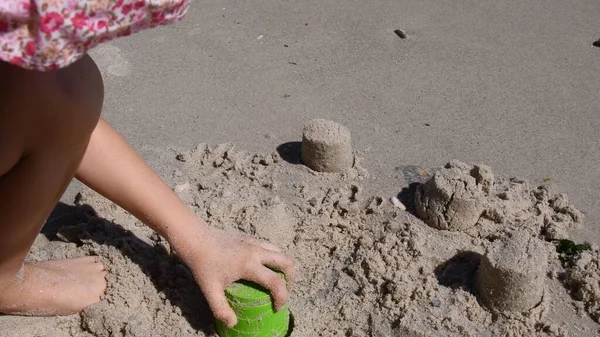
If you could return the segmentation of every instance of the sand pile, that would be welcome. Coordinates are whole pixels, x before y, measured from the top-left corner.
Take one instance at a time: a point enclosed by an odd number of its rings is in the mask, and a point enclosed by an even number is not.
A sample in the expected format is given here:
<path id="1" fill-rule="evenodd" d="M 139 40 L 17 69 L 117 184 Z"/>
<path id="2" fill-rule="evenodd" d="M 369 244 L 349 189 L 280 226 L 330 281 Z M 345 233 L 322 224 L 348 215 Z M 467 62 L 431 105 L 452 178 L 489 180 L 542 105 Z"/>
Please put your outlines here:
<path id="1" fill-rule="evenodd" d="M 417 212 L 422 219 L 432 227 L 445 230 L 462 231 L 476 237 L 492 238 L 502 233 L 516 229 L 525 230 L 536 236 L 541 236 L 548 240 L 568 238 L 567 230 L 576 228 L 582 222 L 582 213 L 570 204 L 566 195 L 559 193 L 553 185 L 543 185 L 532 189 L 526 181 L 515 178 L 499 178 L 494 176 L 490 168 L 484 165 L 469 165 L 456 160 L 450 162 L 442 169 L 436 172 L 431 179 L 417 189 L 415 204 Z"/>
<path id="2" fill-rule="evenodd" d="M 493 312 L 504 313 L 522 313 L 537 309 L 544 299 L 545 291 L 545 282 L 548 265 L 548 253 L 545 248 L 543 242 L 526 232 L 516 231 L 511 233 L 501 240 L 497 240 L 490 245 L 481 261 L 476 278 L 476 292 L 481 303 Z"/>
<path id="3" fill-rule="evenodd" d="M 352 152 L 350 131 L 346 127 L 331 121 L 321 119 L 317 119 L 308 123 L 304 126 L 301 156 L 303 164 L 318 172 L 336 172 L 343 171 L 353 166 L 354 162 L 354 156 Z"/>
<path id="4" fill-rule="evenodd" d="M 430 227 L 415 216 L 392 206 L 388 196 L 366 195 L 360 185 L 366 174 L 358 160 L 352 168 L 340 173 L 316 173 L 305 166 L 289 164 L 277 154 L 251 154 L 236 150 L 229 144 L 215 146 L 201 145 L 192 151 L 181 151 L 167 164 L 176 169 L 168 180 L 189 207 L 215 227 L 246 232 L 277 244 L 291 254 L 297 263 L 298 285 L 289 302 L 295 320 L 292 336 L 573 336 L 582 331 L 592 335 L 593 327 L 558 326 L 545 316 L 548 309 L 558 305 L 545 297 L 536 310 L 523 313 L 493 314 L 482 306 L 474 293 L 476 275 L 483 255 L 515 229 L 525 231 L 545 249 L 554 270 L 562 268 L 550 238 L 566 237 L 566 230 L 580 223 L 580 213 L 550 187 L 530 188 L 526 181 L 493 176 L 489 168 L 453 162 L 435 174 L 433 180 L 422 187 L 418 195 L 424 201 L 418 206 L 429 224 L 444 200 L 452 200 Z M 214 336 L 211 315 L 187 268 L 171 253 L 167 243 L 128 214 L 86 189 L 77 200 L 71 227 L 60 229 L 58 237 L 40 235 L 29 258 L 33 260 L 97 254 L 111 271 L 106 299 L 79 315 L 63 318 L 0 317 L 1 336 Z M 572 303 L 583 303 L 591 314 L 598 312 L 599 252 L 585 252 L 568 274 L 568 284 L 582 295 Z M 485 205 L 482 209 L 475 207 L 470 222 L 462 220 L 458 230 L 440 230 L 434 227 L 453 227 L 460 215 L 451 213 L 463 206 L 452 203 L 460 197 L 464 200 L 477 199 Z M 557 310 L 573 310 L 568 304 Z"/>
<path id="5" fill-rule="evenodd" d="M 571 289 L 572 296 L 577 300 L 582 302 L 577 303 L 576 307 L 583 312 L 587 312 L 596 322 L 600 323 L 600 250 L 597 246 L 593 246 L 591 251 L 586 251 L 575 257 L 571 260 L 566 262 L 566 266 L 562 281 Z"/>

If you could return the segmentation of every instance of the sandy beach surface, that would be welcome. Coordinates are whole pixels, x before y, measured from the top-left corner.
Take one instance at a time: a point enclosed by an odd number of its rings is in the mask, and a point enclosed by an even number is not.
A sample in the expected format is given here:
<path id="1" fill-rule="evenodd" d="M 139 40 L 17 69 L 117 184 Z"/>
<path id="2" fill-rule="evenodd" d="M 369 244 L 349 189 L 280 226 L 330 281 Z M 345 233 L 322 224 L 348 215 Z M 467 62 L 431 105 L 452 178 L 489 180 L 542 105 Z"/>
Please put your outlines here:
<path id="1" fill-rule="evenodd" d="M 107 93 L 103 117 L 116 128 L 197 214 L 217 228 L 242 231 L 278 244 L 296 260 L 300 279 L 289 304 L 294 316 L 293 336 L 595 336 L 600 334 L 600 146 L 600 48 L 591 45 L 600 38 L 600 4 L 596 1 L 392 1 L 232 1 L 195 2 L 184 21 L 104 44 L 91 53 L 103 73 Z M 75 316 L 38 318 L 0 316 L 0 336 L 214 336 L 212 317 L 188 270 L 171 254 L 167 243 L 126 213 L 74 181 L 33 247 L 30 261 L 97 254 L 111 271 L 106 299 Z M 480 261 L 514 230 L 527 232 L 545 254 L 544 292 L 539 304 L 524 313 L 496 312 L 481 301 L 475 282 Z M 357 166 L 343 173 L 316 173 L 297 162 L 303 125 L 316 117 L 340 122 L 350 130 Z M 485 213 L 471 225 L 434 220 L 436 186 L 422 187 L 422 204 L 414 204 L 417 186 L 435 178 L 471 186 L 467 190 L 485 206 Z M 555 239 L 589 242 L 592 249 L 567 257 L 557 254 Z M 478 178 L 480 163 L 489 168 L 493 183 Z M 406 212 L 389 201 L 394 195 L 407 205 Z M 457 231 L 440 230 L 455 226 L 464 226 Z M 503 265 L 495 260 L 488 269 Z"/>

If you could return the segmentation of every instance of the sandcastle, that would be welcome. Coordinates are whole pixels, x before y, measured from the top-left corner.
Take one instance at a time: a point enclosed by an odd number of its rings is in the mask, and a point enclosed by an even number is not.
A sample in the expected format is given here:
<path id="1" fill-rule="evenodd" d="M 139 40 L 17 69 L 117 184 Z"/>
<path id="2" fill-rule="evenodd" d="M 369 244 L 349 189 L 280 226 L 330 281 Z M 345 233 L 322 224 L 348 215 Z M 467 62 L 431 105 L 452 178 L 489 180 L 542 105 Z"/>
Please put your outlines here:
<path id="1" fill-rule="evenodd" d="M 459 231 L 480 237 L 490 234 L 497 239 L 491 242 L 481 260 L 475 279 L 475 293 L 481 305 L 493 312 L 509 314 L 527 312 L 539 306 L 543 299 L 545 290 L 544 281 L 548 267 L 548 259 L 544 242 L 535 236 L 548 232 L 547 219 L 557 219 L 562 218 L 555 216 L 562 210 L 553 206 L 562 196 L 553 196 L 541 189 L 539 193 L 531 193 L 525 181 L 514 179 L 496 181 L 489 167 L 482 165 L 469 165 L 459 161 L 451 161 L 424 184 L 418 187 L 415 196 L 415 204 L 417 213 L 429 226 L 440 230 Z M 569 211 L 569 221 L 578 221 L 577 213 Z M 571 222 L 565 221 L 560 227 L 568 226 Z M 487 231 L 482 229 L 487 225 Z"/>
<path id="2" fill-rule="evenodd" d="M 419 216 L 432 227 L 442 230 L 463 230 L 475 226 L 485 209 L 486 203 L 485 197 L 493 190 L 494 178 L 489 167 L 482 165 L 471 167 L 464 163 L 457 161 L 451 161 L 441 170 L 435 173 L 433 177 L 417 189 L 415 199 L 416 210 Z"/>
<path id="3" fill-rule="evenodd" d="M 471 236 L 490 239 L 495 237 L 500 233 L 516 229 L 526 230 L 532 235 L 542 237 L 547 240 L 556 240 L 568 237 L 567 229 L 577 228 L 584 216 L 569 203 L 567 196 L 558 192 L 555 186 L 545 184 L 532 188 L 526 180 L 516 178 L 494 177 L 490 168 L 484 165 L 471 165 L 455 160 L 447 164 L 423 184 L 417 187 L 414 200 L 416 213 L 429 226 L 437 229 L 465 233 Z"/>
<path id="4" fill-rule="evenodd" d="M 352 151 L 350 131 L 346 127 L 331 121 L 320 119 L 316 119 L 311 121 L 304 126 L 301 153 L 302 162 L 311 169 L 321 172 L 338 172 L 343 171 L 352 167 L 354 163 L 354 158 Z"/>
<path id="5" fill-rule="evenodd" d="M 548 264 L 546 250 L 542 241 L 525 232 L 515 231 L 504 238 L 493 242 L 482 259 L 476 278 L 475 289 L 481 303 L 490 310 L 503 313 L 514 313 L 527 312 L 540 304 L 543 298 L 545 288 L 544 281 Z"/>

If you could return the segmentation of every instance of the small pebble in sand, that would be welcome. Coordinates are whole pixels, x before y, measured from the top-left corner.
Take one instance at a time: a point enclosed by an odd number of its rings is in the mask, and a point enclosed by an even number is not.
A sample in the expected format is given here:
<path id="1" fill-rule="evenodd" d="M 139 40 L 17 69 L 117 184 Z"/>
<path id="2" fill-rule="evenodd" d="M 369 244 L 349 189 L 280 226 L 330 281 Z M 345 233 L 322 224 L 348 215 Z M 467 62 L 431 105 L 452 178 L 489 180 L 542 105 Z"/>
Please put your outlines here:
<path id="1" fill-rule="evenodd" d="M 404 211 L 406 210 L 406 206 L 395 196 L 390 199 L 390 200 L 394 207 L 398 208 Z"/>
<path id="2" fill-rule="evenodd" d="M 394 30 L 394 32 L 396 35 L 402 39 L 406 39 L 407 37 L 407 35 L 405 31 L 401 29 L 398 29 Z"/>
<path id="3" fill-rule="evenodd" d="M 177 193 L 181 193 L 189 190 L 190 189 L 190 185 L 189 182 L 188 182 L 175 186 L 174 191 Z"/>
<path id="4" fill-rule="evenodd" d="M 305 124 L 303 131 L 303 138 L 301 152 L 301 158 L 303 163 L 310 168 L 316 171 L 323 172 L 339 172 L 344 171 L 352 167 L 354 163 L 354 157 L 352 152 L 350 131 L 345 127 L 332 121 L 321 119 L 317 119 Z"/>

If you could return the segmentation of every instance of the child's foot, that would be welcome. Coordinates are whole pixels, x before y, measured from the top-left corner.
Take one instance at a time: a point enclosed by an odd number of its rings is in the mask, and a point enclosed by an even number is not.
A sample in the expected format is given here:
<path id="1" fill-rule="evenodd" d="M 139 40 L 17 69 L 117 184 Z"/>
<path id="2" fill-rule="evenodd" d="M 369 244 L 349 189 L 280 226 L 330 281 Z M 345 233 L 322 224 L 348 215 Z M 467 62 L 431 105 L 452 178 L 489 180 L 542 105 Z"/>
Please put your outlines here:
<path id="1" fill-rule="evenodd" d="M 99 302 L 104 294 L 106 283 L 105 276 L 107 272 L 101 262 L 96 257 L 84 257 L 82 258 L 26 263 L 22 274 L 19 280 L 0 292 L 0 312 L 8 314 L 44 316 L 53 315 L 67 315 L 77 313 L 93 303 Z"/>

